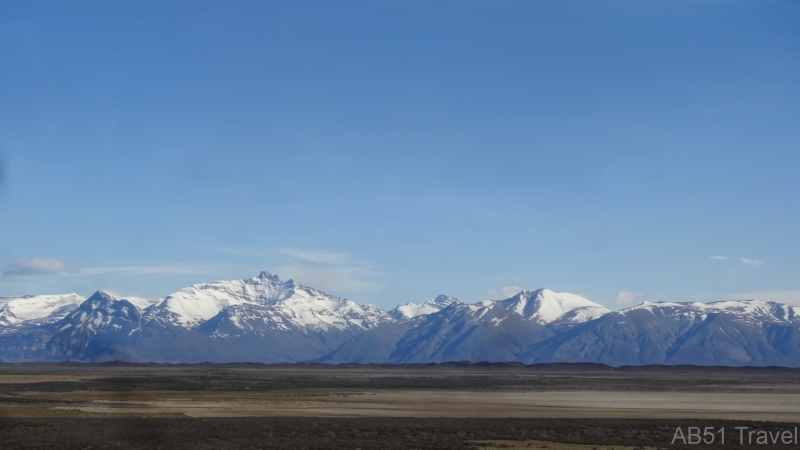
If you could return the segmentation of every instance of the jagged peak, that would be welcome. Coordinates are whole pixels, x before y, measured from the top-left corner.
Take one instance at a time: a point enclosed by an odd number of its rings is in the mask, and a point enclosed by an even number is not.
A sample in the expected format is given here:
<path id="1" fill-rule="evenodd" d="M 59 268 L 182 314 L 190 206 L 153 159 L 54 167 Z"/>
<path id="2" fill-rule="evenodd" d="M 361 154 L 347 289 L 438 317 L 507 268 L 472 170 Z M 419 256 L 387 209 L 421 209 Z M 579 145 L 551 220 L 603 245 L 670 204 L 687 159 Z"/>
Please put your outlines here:
<path id="1" fill-rule="evenodd" d="M 258 283 L 271 285 L 276 286 L 282 286 L 289 289 L 306 288 L 299 284 L 292 279 L 289 279 L 285 281 L 281 280 L 279 276 L 271 273 L 267 271 L 262 271 L 258 276 L 252 279 Z"/>
<path id="2" fill-rule="evenodd" d="M 273 314 L 282 315 L 287 320 L 292 321 L 302 328 L 310 328 L 327 329 L 333 327 L 343 329 L 350 327 L 366 328 L 384 320 L 391 320 L 390 316 L 384 311 L 369 305 L 359 305 L 350 300 L 331 295 L 319 290 L 301 285 L 290 279 L 286 281 L 267 271 L 263 271 L 258 276 L 241 280 L 221 281 L 196 284 L 171 294 L 155 307 L 154 320 L 163 321 L 189 329 L 193 328 L 212 318 L 226 309 L 239 304 L 254 304 L 268 307 Z"/>
<path id="3" fill-rule="evenodd" d="M 617 312 L 624 315 L 629 312 L 643 310 L 653 312 L 657 310 L 663 311 L 668 310 L 680 311 L 685 316 L 691 316 L 704 317 L 709 314 L 718 314 L 722 313 L 742 318 L 756 318 L 763 321 L 795 321 L 800 315 L 800 306 L 783 303 L 759 300 L 724 300 L 706 303 L 702 302 L 671 302 L 665 301 L 651 302 L 646 301 L 640 304 L 623 309 Z"/>
<path id="4" fill-rule="evenodd" d="M 540 288 L 538 289 L 532 290 L 528 289 L 524 289 L 519 293 L 523 293 L 531 296 L 536 295 L 540 295 L 544 293 L 551 293 L 555 292 L 551 290 L 546 288 Z"/>
<path id="5" fill-rule="evenodd" d="M 554 293 L 551 290 L 542 288 L 543 289 L 538 289 L 534 290 L 524 289 L 519 292 L 511 297 L 509 298 L 518 299 L 529 299 L 539 297 L 546 293 Z"/>
<path id="6" fill-rule="evenodd" d="M 458 298 L 442 294 L 424 303 L 431 304 L 449 304 L 458 302 L 459 303 L 461 302 Z"/>
<path id="7" fill-rule="evenodd" d="M 566 294 L 578 297 L 581 297 L 574 294 L 563 293 L 559 293 L 547 288 L 533 289 L 523 289 L 518 292 L 510 297 L 502 300 L 508 301 L 511 300 L 518 300 L 527 301 L 533 299 L 538 299 L 542 300 L 556 298 L 562 294 Z"/>
<path id="8" fill-rule="evenodd" d="M 108 292 L 100 290 L 98 290 L 87 299 L 87 301 L 111 301 L 115 300 L 115 296 L 112 294 Z"/>
<path id="9" fill-rule="evenodd" d="M 607 311 L 602 305 L 595 303 L 581 296 L 564 292 L 558 293 L 546 288 L 534 290 L 523 290 L 510 298 L 495 302 L 503 307 L 542 324 L 546 324 L 554 321 L 577 310 L 585 311 L 590 310 L 597 312 L 603 312 Z M 581 316 L 592 317 L 598 315 L 593 313 L 588 315 L 584 314 Z"/>
<path id="10" fill-rule="evenodd" d="M 407 303 L 396 307 L 389 313 L 394 317 L 400 320 L 404 320 L 411 319 L 415 317 L 435 313 L 441 310 L 456 304 L 463 304 L 458 298 L 445 295 L 438 295 L 438 296 L 425 302 L 419 304 L 415 303 Z"/>
<path id="11" fill-rule="evenodd" d="M 257 278 L 261 280 L 268 281 L 276 284 L 281 283 L 281 281 L 279 277 L 267 271 L 261 271 Z M 293 282 L 292 280 L 288 280 L 288 282 Z"/>

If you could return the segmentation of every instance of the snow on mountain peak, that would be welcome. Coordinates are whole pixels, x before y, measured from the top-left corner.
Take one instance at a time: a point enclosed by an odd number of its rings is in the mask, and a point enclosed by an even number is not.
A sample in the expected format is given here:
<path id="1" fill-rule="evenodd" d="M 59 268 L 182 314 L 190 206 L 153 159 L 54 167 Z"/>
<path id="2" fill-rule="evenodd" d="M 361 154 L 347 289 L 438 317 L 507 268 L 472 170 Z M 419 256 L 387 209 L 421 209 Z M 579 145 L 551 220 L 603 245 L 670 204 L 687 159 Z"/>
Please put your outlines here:
<path id="1" fill-rule="evenodd" d="M 115 296 L 112 294 L 108 292 L 100 290 L 98 290 L 91 296 L 86 300 L 91 301 L 111 301 L 115 300 Z"/>
<path id="2" fill-rule="evenodd" d="M 408 320 L 419 316 L 426 315 L 438 312 L 451 305 L 457 303 L 462 303 L 458 298 L 442 295 L 440 295 L 435 298 L 420 304 L 410 303 L 398 306 L 389 313 L 398 320 Z"/>
<path id="3" fill-rule="evenodd" d="M 703 320 L 710 315 L 717 314 L 725 314 L 744 321 L 763 323 L 772 322 L 783 322 L 800 323 L 800 306 L 759 300 L 728 300 L 708 303 L 696 302 L 661 302 L 653 303 L 647 302 L 621 310 L 620 313 L 624 314 L 631 311 L 646 310 L 654 313 L 658 310 L 662 314 L 666 311 L 670 314 L 678 314 L 682 317 L 694 320 Z"/>
<path id="4" fill-rule="evenodd" d="M 283 282 L 275 275 L 263 271 L 259 276 L 251 279 L 195 284 L 170 295 L 156 307 L 160 310 L 155 316 L 183 328 L 193 328 L 212 318 L 224 310 L 235 305 L 249 304 L 260 305 L 270 310 L 277 320 L 286 320 L 302 328 L 321 329 L 337 328 L 344 329 L 352 327 L 363 328 L 371 328 L 384 321 L 391 320 L 387 313 L 376 307 L 365 305 L 359 305 L 354 302 L 327 294 L 312 288 L 307 288 L 290 280 Z"/>
<path id="5" fill-rule="evenodd" d="M 262 271 L 258 276 L 257 278 L 261 280 L 267 281 L 274 284 L 278 284 L 282 282 L 281 281 L 278 276 L 270 273 L 266 271 Z M 290 283 L 293 280 L 289 280 Z"/>
<path id="6" fill-rule="evenodd" d="M 245 303 L 258 304 L 282 295 L 285 291 L 279 279 L 265 272 L 258 277 L 242 280 L 209 282 L 196 284 L 180 290 L 166 297 L 164 301 L 158 305 L 159 311 L 158 316 L 175 325 L 187 328 L 192 328 L 210 319 L 223 310 L 231 306 Z"/>
<path id="7" fill-rule="evenodd" d="M 766 321 L 789 322 L 800 323 L 800 306 L 761 300 L 737 300 L 733 301 L 720 301 L 707 304 L 707 308 L 713 310 Z"/>
<path id="8" fill-rule="evenodd" d="M 64 317 L 70 312 L 78 307 L 86 298 L 75 293 L 63 295 L 33 295 L 18 297 L 6 297 L 0 298 L 0 326 L 18 326 L 29 322 L 34 323 L 44 320 L 57 320 Z"/>
<path id="9" fill-rule="evenodd" d="M 548 324 L 562 318 L 570 322 L 592 320 L 610 311 L 603 306 L 577 295 L 563 292 L 557 293 L 547 289 L 540 289 L 535 291 L 525 290 L 508 299 L 496 301 L 497 304 L 526 318 L 541 324 Z"/>
<path id="10" fill-rule="evenodd" d="M 500 300 L 486 300 L 473 304 L 466 304 L 453 297 L 441 296 L 420 304 L 410 303 L 396 307 L 389 313 L 398 320 L 403 321 L 419 316 L 437 313 L 453 305 L 469 312 L 479 318 L 495 308 L 517 314 L 542 325 L 546 325 L 556 321 L 570 323 L 583 322 L 597 318 L 609 312 L 606 308 L 577 295 L 566 293 L 556 293 L 547 289 L 523 290 L 511 298 Z"/>
<path id="11" fill-rule="evenodd" d="M 129 302 L 138 308 L 138 309 L 143 310 L 151 306 L 161 303 L 164 300 L 160 298 L 146 298 L 138 297 L 124 296 L 116 298 L 116 300 L 124 300 Z"/>

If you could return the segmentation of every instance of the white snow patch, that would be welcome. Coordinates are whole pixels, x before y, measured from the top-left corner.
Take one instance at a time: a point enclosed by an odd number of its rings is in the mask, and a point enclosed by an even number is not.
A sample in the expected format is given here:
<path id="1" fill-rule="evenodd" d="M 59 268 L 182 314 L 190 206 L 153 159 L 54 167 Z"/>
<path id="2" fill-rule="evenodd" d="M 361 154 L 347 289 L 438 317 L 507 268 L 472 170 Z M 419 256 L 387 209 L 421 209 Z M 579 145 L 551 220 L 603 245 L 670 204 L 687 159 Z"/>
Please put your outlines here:
<path id="1" fill-rule="evenodd" d="M 78 307 L 86 298 L 77 294 L 66 294 L 64 295 L 44 295 L 0 298 L 0 323 L 7 323 L 11 325 L 17 325 L 29 321 L 35 321 L 47 318 L 52 315 L 56 314 L 55 320 L 65 316 L 70 312 Z"/>
<path id="2" fill-rule="evenodd" d="M 169 296 L 157 306 L 163 316 L 177 325 L 187 328 L 193 328 L 210 319 L 222 311 L 234 305 L 250 304 L 267 306 L 272 314 L 281 316 L 298 327 L 323 330 L 332 328 L 345 329 L 352 327 L 368 329 L 387 321 L 394 321 L 386 312 L 374 306 L 357 304 L 349 300 L 329 295 L 311 288 L 305 287 L 291 281 L 283 282 L 273 275 L 263 273 L 258 277 L 244 280 L 226 281 L 199 284 L 188 287 Z"/>
<path id="3" fill-rule="evenodd" d="M 557 293 L 547 289 L 541 289 L 536 291 L 523 291 L 515 296 L 505 300 L 494 301 L 495 303 L 506 309 L 544 325 L 554 322 L 562 318 L 571 322 L 590 320 L 602 316 L 610 311 L 598 304 L 575 294 L 565 293 Z"/>
<path id="4" fill-rule="evenodd" d="M 420 304 L 410 303 L 396 307 L 392 312 L 394 316 L 403 319 L 409 319 L 420 316 L 432 314 L 438 312 L 447 307 L 455 303 L 460 303 L 460 300 L 453 297 L 443 296 L 439 296 Z"/>

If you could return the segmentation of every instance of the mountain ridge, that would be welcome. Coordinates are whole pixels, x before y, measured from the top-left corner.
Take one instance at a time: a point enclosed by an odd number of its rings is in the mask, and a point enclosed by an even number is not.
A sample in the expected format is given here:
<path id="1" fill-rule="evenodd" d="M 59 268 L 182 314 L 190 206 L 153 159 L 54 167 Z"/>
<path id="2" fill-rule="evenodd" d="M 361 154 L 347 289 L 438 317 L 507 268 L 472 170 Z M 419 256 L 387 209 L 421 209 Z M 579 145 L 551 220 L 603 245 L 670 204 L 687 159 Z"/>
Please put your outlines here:
<path id="1" fill-rule="evenodd" d="M 162 299 L 123 298 L 99 290 L 87 299 L 75 294 L 0 298 L 0 361 L 49 361 L 212 362 L 438 363 L 451 361 L 532 363 L 563 362 L 626 365 L 667 364 L 800 366 L 800 306 L 757 300 L 644 303 L 614 312 L 575 294 L 554 292 L 547 289 L 523 290 L 512 297 L 469 304 L 444 294 L 422 303 L 408 303 L 387 311 L 369 304 L 360 304 L 263 272 L 254 278 L 193 284 Z"/>

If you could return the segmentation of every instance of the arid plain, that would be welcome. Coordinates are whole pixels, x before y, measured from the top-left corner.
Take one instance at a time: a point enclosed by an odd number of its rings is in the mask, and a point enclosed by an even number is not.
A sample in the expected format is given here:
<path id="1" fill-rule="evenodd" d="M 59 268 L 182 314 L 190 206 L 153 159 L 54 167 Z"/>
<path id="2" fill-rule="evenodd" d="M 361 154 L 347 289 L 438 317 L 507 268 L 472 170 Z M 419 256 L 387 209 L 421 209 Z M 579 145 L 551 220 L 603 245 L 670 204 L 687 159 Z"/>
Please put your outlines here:
<path id="1" fill-rule="evenodd" d="M 55 440 L 62 446 L 75 444 L 77 449 L 116 443 L 124 448 L 252 448 L 494 448 L 541 445 L 592 445 L 669 447 L 676 426 L 727 426 L 732 434 L 735 425 L 784 428 L 800 422 L 800 370 L 779 368 L 611 367 L 592 365 L 457 364 L 385 366 L 339 365 L 139 365 L 113 364 L 0 364 L 0 448 L 45 448 Z M 161 438 L 143 442 L 155 429 Z M 303 441 L 319 432 L 319 440 Z M 217 428 L 216 436 L 202 436 Z M 345 439 L 340 429 L 353 434 Z M 313 432 L 302 430 L 314 423 Z"/>

